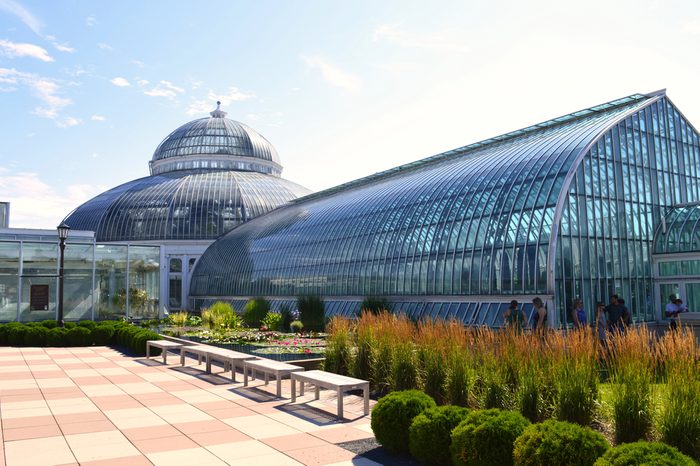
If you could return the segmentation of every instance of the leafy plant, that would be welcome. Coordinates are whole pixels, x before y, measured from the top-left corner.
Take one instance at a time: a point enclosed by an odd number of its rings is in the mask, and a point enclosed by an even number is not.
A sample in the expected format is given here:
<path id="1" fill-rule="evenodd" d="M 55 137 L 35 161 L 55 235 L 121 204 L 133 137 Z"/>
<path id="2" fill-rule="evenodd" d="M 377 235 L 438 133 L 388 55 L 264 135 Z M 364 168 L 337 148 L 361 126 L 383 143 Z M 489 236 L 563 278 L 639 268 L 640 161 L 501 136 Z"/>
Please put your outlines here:
<path id="1" fill-rule="evenodd" d="M 170 324 L 179 327 L 184 327 L 188 322 L 190 316 L 187 311 L 180 311 L 182 312 L 177 312 L 169 315 L 168 318 Z"/>
<path id="2" fill-rule="evenodd" d="M 261 325 L 261 330 L 264 326 L 267 330 L 282 331 L 282 325 L 283 317 L 280 313 L 268 312 L 264 319 L 262 320 Z"/>
<path id="3" fill-rule="evenodd" d="M 304 327 L 304 325 L 301 320 L 296 320 L 291 322 L 290 327 L 291 331 L 294 333 L 301 333 Z"/>
<path id="4" fill-rule="evenodd" d="M 270 310 L 270 303 L 264 297 L 257 297 L 248 301 L 243 312 L 243 320 L 248 327 L 255 328 L 259 328 Z"/>
<path id="5" fill-rule="evenodd" d="M 390 304 L 387 298 L 379 296 L 366 296 L 363 300 L 360 307 L 361 312 L 369 312 L 373 314 L 378 314 L 383 311 L 388 311 Z"/>
<path id="6" fill-rule="evenodd" d="M 423 392 L 416 390 L 392 392 L 379 400 L 372 410 L 371 427 L 378 442 L 393 453 L 408 453 L 409 435 L 409 429 L 414 418 L 425 410 L 436 407 L 435 401 Z"/>
<path id="7" fill-rule="evenodd" d="M 514 464 L 518 466 L 535 466 L 539 465 L 562 466 L 589 466 L 608 450 L 609 445 L 603 436 L 589 428 L 566 422 L 551 420 L 541 423 L 528 426 L 516 440 L 514 444 Z"/>
<path id="8" fill-rule="evenodd" d="M 425 410 L 414 418 L 409 430 L 409 448 L 411 455 L 423 464 L 439 466 L 452 464 L 452 460 L 450 455 L 451 435 L 452 430 L 463 420 L 469 412 L 467 408 L 448 405 Z"/>
<path id="9" fill-rule="evenodd" d="M 304 323 L 306 330 L 317 332 L 323 332 L 325 328 L 325 308 L 324 301 L 317 295 L 308 295 L 298 297 L 297 301 L 299 312 L 299 319 Z"/>
<path id="10" fill-rule="evenodd" d="M 418 388 L 418 367 L 416 354 L 414 346 L 411 342 L 396 344 L 392 350 L 391 361 L 390 389 L 395 391 L 404 390 L 409 390 Z"/>
<path id="11" fill-rule="evenodd" d="M 330 332 L 327 341 L 324 365 L 324 369 L 328 371 L 347 376 L 350 372 L 351 358 L 351 324 L 349 320 L 337 316 L 331 319 L 329 326 Z"/>
<path id="12" fill-rule="evenodd" d="M 210 307 L 202 311 L 202 320 L 205 326 L 209 327 L 211 329 L 236 329 L 241 327 L 241 319 L 235 312 L 230 303 L 222 302 L 220 301 L 215 303 Z"/>

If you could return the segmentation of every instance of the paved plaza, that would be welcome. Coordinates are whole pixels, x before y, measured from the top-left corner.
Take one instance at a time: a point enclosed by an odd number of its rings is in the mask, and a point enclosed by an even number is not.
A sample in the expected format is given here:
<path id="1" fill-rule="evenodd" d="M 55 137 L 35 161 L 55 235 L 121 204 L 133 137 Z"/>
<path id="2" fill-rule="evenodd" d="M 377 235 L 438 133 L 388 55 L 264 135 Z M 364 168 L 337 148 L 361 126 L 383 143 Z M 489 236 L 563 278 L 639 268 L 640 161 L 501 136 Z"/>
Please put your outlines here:
<path id="1" fill-rule="evenodd" d="M 259 379 L 246 388 L 223 375 L 208 375 L 190 358 L 186 367 L 179 367 L 179 357 L 170 357 L 167 366 L 163 366 L 160 358 L 150 359 L 131 357 L 109 347 L 63 348 L 22 348 L 0 347 L 0 462 L 9 466 L 78 464 L 85 465 L 246 465 L 374 465 L 379 464 L 339 446 L 347 442 L 373 438 L 369 416 L 362 416 L 362 397 L 351 395 L 345 398 L 345 420 L 341 422 L 335 418 L 336 399 L 333 393 L 323 390 L 320 402 L 313 401 L 313 389 L 294 404 L 289 403 L 290 386 L 287 380 L 283 386 L 283 399 L 274 398 L 274 382 L 265 387 Z"/>

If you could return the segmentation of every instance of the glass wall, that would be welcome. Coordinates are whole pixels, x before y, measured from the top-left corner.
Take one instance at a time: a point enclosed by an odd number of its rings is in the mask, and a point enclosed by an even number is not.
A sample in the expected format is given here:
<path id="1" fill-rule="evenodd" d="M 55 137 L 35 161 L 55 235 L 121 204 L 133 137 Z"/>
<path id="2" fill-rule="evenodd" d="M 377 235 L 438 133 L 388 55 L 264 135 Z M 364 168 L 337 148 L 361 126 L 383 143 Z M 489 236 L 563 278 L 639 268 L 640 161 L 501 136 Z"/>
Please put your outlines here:
<path id="1" fill-rule="evenodd" d="M 150 318 L 157 317 L 159 309 L 160 277 L 159 266 L 160 248 L 156 246 L 134 246 L 71 242 L 70 237 L 66 245 L 64 260 L 64 319 L 70 322 L 83 319 Z M 59 250 L 57 238 L 45 234 L 35 235 L 16 233 L 13 240 L 0 241 L 0 322 L 15 321 L 19 315 L 21 321 L 37 321 L 56 318 L 58 294 Z M 25 242 L 22 237 L 33 238 Z"/>
<path id="2" fill-rule="evenodd" d="M 700 179 L 698 175 L 700 164 L 700 146 L 697 133 L 667 98 L 663 98 L 623 120 L 597 141 L 578 168 L 567 200 L 564 206 L 557 249 L 556 282 L 557 307 L 563 322 L 571 321 L 570 310 L 574 299 L 583 298 L 587 311 L 592 314 L 596 300 L 607 301 L 613 293 L 621 296 L 637 321 L 655 319 L 651 258 L 655 230 L 662 226 L 662 218 L 671 206 L 700 201 Z M 677 251 L 677 244 L 687 237 L 692 245 L 692 235 L 682 235 L 685 229 L 679 228 L 666 236 L 668 240 L 661 249 Z M 680 209 L 693 221 L 680 224 L 694 226 L 700 209 Z M 681 264 L 668 264 L 661 268 L 660 275 L 666 275 L 671 267 L 695 267 L 691 260 Z"/>

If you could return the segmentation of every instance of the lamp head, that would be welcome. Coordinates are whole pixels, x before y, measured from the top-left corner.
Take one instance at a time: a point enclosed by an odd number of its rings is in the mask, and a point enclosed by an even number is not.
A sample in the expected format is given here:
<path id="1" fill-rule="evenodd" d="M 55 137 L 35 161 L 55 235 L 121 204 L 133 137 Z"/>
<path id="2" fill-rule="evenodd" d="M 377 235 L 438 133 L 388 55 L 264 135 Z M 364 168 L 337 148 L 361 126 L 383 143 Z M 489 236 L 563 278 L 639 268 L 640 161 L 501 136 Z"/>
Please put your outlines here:
<path id="1" fill-rule="evenodd" d="M 67 238 L 70 227 L 66 224 L 63 221 L 57 228 L 58 236 L 59 238 L 64 240 Z"/>

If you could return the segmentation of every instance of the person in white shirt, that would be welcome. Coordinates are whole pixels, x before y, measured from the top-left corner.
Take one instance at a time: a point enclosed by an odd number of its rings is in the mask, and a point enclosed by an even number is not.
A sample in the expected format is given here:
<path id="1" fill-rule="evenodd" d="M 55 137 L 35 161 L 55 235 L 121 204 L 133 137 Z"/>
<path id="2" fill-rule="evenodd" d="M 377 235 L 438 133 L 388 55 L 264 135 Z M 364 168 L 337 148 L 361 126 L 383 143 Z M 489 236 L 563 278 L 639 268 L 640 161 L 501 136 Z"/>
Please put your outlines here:
<path id="1" fill-rule="evenodd" d="M 669 328 L 673 330 L 677 329 L 678 325 L 678 315 L 681 311 L 677 303 L 678 300 L 675 294 L 669 295 L 669 301 L 666 306 L 665 310 L 665 314 L 668 319 L 670 323 Z"/>

